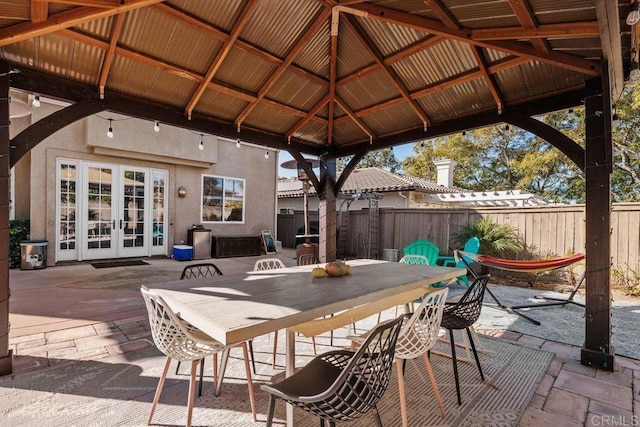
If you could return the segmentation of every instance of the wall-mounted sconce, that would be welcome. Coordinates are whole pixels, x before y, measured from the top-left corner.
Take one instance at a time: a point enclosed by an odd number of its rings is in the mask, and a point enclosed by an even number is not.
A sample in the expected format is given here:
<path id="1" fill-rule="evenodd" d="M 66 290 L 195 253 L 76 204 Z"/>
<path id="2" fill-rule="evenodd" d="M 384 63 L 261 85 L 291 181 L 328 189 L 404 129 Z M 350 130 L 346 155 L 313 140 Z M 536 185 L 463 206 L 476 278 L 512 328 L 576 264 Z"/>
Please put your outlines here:
<path id="1" fill-rule="evenodd" d="M 181 198 L 185 198 L 187 194 L 187 191 L 185 187 L 184 186 L 180 186 L 177 191 L 178 197 Z"/>

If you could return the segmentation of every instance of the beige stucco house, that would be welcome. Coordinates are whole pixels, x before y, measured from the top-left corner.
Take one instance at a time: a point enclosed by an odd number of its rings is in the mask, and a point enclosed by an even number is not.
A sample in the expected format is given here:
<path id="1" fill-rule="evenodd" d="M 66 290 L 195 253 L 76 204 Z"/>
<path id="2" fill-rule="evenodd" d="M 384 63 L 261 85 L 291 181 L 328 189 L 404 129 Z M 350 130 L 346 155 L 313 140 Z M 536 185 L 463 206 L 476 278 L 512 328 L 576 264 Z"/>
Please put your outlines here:
<path id="1" fill-rule="evenodd" d="M 275 229 L 277 166 L 277 152 L 243 142 L 204 135 L 188 130 L 105 112 L 79 121 L 55 133 L 32 149 L 12 170 L 12 218 L 30 220 L 30 239 L 46 239 L 48 243 L 47 257 L 49 266 L 60 261 L 171 255 L 173 245 L 185 242 L 191 225 L 201 224 L 218 236 L 259 236 L 262 229 Z M 65 105 L 52 100 L 41 99 L 39 108 L 32 107 L 33 99 L 17 92 L 12 94 L 12 101 L 31 110 L 29 114 L 17 114 L 11 119 L 10 138 L 14 137 L 32 123 L 42 120 Z"/>

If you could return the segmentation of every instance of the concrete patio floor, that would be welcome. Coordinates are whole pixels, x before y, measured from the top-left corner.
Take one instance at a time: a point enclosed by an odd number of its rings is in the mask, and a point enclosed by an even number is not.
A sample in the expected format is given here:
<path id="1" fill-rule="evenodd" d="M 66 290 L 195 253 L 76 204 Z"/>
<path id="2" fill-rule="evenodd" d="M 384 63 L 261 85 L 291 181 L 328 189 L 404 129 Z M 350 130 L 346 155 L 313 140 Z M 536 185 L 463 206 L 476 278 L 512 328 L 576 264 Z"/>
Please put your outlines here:
<path id="1" fill-rule="evenodd" d="M 10 270 L 11 297 L 10 304 L 10 345 L 14 353 L 14 375 L 31 375 L 35 372 L 50 370 L 75 361 L 95 361 L 115 355 L 123 355 L 153 347 L 145 308 L 138 287 L 177 279 L 186 263 L 165 259 L 144 259 L 150 265 L 97 269 L 86 263 L 62 266 L 33 271 Z M 593 426 L 629 426 L 640 425 L 640 360 L 616 356 L 615 370 L 611 373 L 580 365 L 580 348 L 506 330 L 488 328 L 479 325 L 475 328 L 481 333 L 518 345 L 546 350 L 556 354 L 520 420 L 519 426 L 561 425 L 566 426 L 588 425 Z M 224 273 L 251 270 L 257 257 L 213 260 Z M 288 265 L 295 265 L 294 251 L 285 249 L 277 255 Z M 5 401 L 0 412 L 0 425 L 11 409 L 11 401 Z"/>

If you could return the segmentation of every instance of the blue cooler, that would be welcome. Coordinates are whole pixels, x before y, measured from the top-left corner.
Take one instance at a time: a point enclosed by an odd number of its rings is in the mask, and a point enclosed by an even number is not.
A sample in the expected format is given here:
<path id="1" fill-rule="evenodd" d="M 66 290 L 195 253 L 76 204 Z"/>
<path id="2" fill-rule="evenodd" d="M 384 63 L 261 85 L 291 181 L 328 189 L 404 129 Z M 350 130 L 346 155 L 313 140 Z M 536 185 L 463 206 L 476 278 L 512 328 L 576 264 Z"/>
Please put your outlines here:
<path id="1" fill-rule="evenodd" d="M 192 260 L 193 256 L 193 247 L 186 245 L 173 245 L 173 259 L 180 261 L 188 261 Z"/>

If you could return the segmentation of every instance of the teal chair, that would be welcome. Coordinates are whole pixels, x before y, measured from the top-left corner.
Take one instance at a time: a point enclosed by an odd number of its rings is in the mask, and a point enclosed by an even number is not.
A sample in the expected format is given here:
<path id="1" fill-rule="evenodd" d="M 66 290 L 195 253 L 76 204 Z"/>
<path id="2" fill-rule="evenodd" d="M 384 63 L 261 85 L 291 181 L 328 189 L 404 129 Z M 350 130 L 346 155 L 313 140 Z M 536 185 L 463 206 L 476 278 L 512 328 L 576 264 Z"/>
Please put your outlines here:
<path id="1" fill-rule="evenodd" d="M 465 270 L 465 274 L 457 277 L 456 281 L 460 284 L 464 284 L 468 289 L 469 283 L 466 273 L 467 271 L 467 267 L 462 259 L 456 262 L 455 257 L 451 256 L 440 256 L 437 258 L 437 262 L 439 265 L 460 268 Z M 472 237 L 466 242 L 464 246 L 463 251 L 469 253 L 476 254 L 479 252 L 480 244 L 480 240 L 476 237 Z M 462 256 L 468 265 L 470 265 L 474 262 L 470 257 Z"/>
<path id="2" fill-rule="evenodd" d="M 411 243 L 403 249 L 403 256 L 412 255 L 420 255 L 426 257 L 428 262 L 428 265 L 435 266 L 438 258 L 439 253 L 439 249 L 437 245 L 430 241 L 426 240 L 418 240 Z"/>

